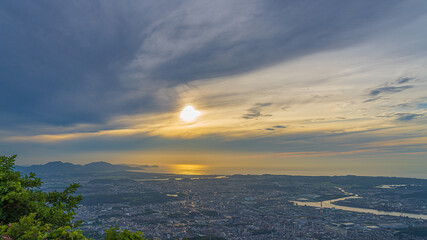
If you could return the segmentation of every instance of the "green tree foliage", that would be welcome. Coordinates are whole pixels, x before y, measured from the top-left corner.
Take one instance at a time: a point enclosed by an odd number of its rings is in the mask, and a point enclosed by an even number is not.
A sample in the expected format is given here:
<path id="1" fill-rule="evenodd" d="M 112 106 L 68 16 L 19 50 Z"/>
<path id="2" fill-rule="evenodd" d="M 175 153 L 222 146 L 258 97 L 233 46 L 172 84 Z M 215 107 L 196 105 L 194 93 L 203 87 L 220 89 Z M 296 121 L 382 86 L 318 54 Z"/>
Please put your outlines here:
<path id="1" fill-rule="evenodd" d="M 6 225 L 1 226 L 0 231 L 0 236 L 2 236 L 2 239 L 10 239 L 8 240 L 17 239 L 39 240 L 50 239 L 74 239 L 72 240 L 88 239 L 83 236 L 80 230 L 73 230 L 70 226 L 60 227 L 53 227 L 52 224 L 44 224 L 39 220 L 36 219 L 36 214 L 32 213 L 30 215 L 24 216 L 20 218 L 19 222 L 14 223 L 10 223 Z"/>
<path id="2" fill-rule="evenodd" d="M 103 239 L 108 240 L 124 239 L 127 240 L 144 240 L 143 233 L 139 231 L 137 232 L 130 232 L 129 230 L 125 230 L 121 232 L 117 227 L 115 228 L 111 227 L 110 229 L 106 230 L 106 237 Z"/>
<path id="3" fill-rule="evenodd" d="M 77 225 L 71 223 L 76 205 L 81 201 L 82 197 L 73 195 L 80 184 L 73 183 L 62 192 L 55 191 L 47 193 L 40 190 L 42 182 L 40 178 L 37 178 L 33 172 L 28 176 L 21 176 L 20 172 L 14 170 L 14 166 L 15 156 L 10 157 L 2 156 L 0 158 L 0 207 L 0 223 L 13 222 L 17 222 L 22 217 L 34 212 L 36 219 L 40 220 L 42 224 L 50 224 L 54 227 L 65 226 L 75 227 Z"/>
<path id="4" fill-rule="evenodd" d="M 31 240 L 58 239 L 71 240 L 88 239 L 77 228 L 81 222 L 73 222 L 74 211 L 77 207 L 77 204 L 82 200 L 82 196 L 74 194 L 80 184 L 74 183 L 69 186 L 62 192 L 55 191 L 49 192 L 44 192 L 40 190 L 42 183 L 41 179 L 36 177 L 34 173 L 27 175 L 23 175 L 19 172 L 14 170 L 15 159 L 17 155 L 9 157 L 5 156 L 0 156 L 0 239 L 10 240 L 15 239 Z M 133 233 L 127 230 L 122 232 L 116 228 L 111 228 L 106 231 L 106 239 L 113 240 L 126 239 L 130 239 L 144 240 L 142 232 Z"/>

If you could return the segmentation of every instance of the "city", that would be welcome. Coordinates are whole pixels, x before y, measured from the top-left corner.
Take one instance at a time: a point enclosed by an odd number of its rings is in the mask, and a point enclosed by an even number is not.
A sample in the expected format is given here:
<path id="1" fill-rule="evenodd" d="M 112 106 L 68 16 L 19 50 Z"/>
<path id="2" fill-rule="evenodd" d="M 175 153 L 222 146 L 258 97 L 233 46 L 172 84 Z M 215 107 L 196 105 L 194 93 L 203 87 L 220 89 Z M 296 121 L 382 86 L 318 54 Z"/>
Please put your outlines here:
<path id="1" fill-rule="evenodd" d="M 73 181 L 79 181 L 82 186 L 78 191 L 84 197 L 76 212 L 76 220 L 84 220 L 80 228 L 88 235 L 96 239 L 101 237 L 107 227 L 113 226 L 134 231 L 141 231 L 151 239 L 224 239 L 401 239 L 423 239 L 423 235 L 418 235 L 408 231 L 427 228 L 427 200 L 423 194 L 427 187 L 427 180 L 406 178 L 342 176 L 323 177 L 272 175 L 189 176 L 119 171 L 107 173 L 98 172 L 84 174 L 75 172 L 68 172 L 60 175 L 50 174 L 44 171 L 45 190 L 59 189 Z M 383 210 L 389 212 L 396 211 L 401 213 L 395 216 L 340 210 L 340 205 L 366 209 Z M 358 197 L 334 202 L 336 207 L 329 208 L 322 204 L 331 200 L 355 196 L 356 192 Z M 315 203 L 315 207 L 305 205 L 304 202 Z M 406 217 L 412 213 L 418 217 Z"/>

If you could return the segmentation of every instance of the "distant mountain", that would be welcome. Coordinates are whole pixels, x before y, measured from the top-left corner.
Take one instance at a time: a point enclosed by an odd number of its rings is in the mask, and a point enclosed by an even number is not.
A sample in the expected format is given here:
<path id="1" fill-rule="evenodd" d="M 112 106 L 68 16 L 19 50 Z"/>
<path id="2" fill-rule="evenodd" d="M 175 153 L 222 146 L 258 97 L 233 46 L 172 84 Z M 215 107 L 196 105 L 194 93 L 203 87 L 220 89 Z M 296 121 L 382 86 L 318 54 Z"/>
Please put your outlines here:
<path id="1" fill-rule="evenodd" d="M 74 164 L 70 163 L 66 163 L 59 161 L 51 162 L 42 165 L 22 166 L 16 166 L 16 170 L 25 173 L 33 172 L 37 174 L 50 174 L 48 175 L 57 174 L 77 174 L 98 173 L 115 172 L 133 170 L 142 170 L 151 167 L 156 167 L 158 166 L 138 165 L 117 165 L 105 162 L 94 162 L 84 165 Z"/>

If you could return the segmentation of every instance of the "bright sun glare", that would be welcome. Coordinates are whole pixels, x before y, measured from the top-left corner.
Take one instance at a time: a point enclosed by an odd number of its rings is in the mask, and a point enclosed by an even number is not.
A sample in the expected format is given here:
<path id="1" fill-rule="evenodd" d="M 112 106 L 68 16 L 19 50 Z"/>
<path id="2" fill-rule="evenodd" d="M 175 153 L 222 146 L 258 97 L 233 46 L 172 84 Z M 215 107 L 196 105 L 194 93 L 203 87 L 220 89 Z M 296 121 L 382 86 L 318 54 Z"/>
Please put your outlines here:
<path id="1" fill-rule="evenodd" d="M 184 121 L 188 122 L 192 122 L 196 120 L 200 115 L 200 112 L 196 110 L 195 109 L 193 106 L 188 105 L 181 111 L 180 118 Z"/>

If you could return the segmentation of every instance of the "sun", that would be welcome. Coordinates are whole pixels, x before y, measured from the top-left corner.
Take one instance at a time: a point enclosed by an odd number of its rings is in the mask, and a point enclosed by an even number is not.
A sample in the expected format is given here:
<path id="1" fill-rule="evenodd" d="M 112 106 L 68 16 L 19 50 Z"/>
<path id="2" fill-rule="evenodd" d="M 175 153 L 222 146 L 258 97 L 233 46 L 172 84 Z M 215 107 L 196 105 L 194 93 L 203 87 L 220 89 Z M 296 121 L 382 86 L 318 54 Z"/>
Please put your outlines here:
<path id="1" fill-rule="evenodd" d="M 193 106 L 189 105 L 185 107 L 184 108 L 181 112 L 180 117 L 183 121 L 188 122 L 193 122 L 199 117 L 201 113 L 194 108 Z"/>

